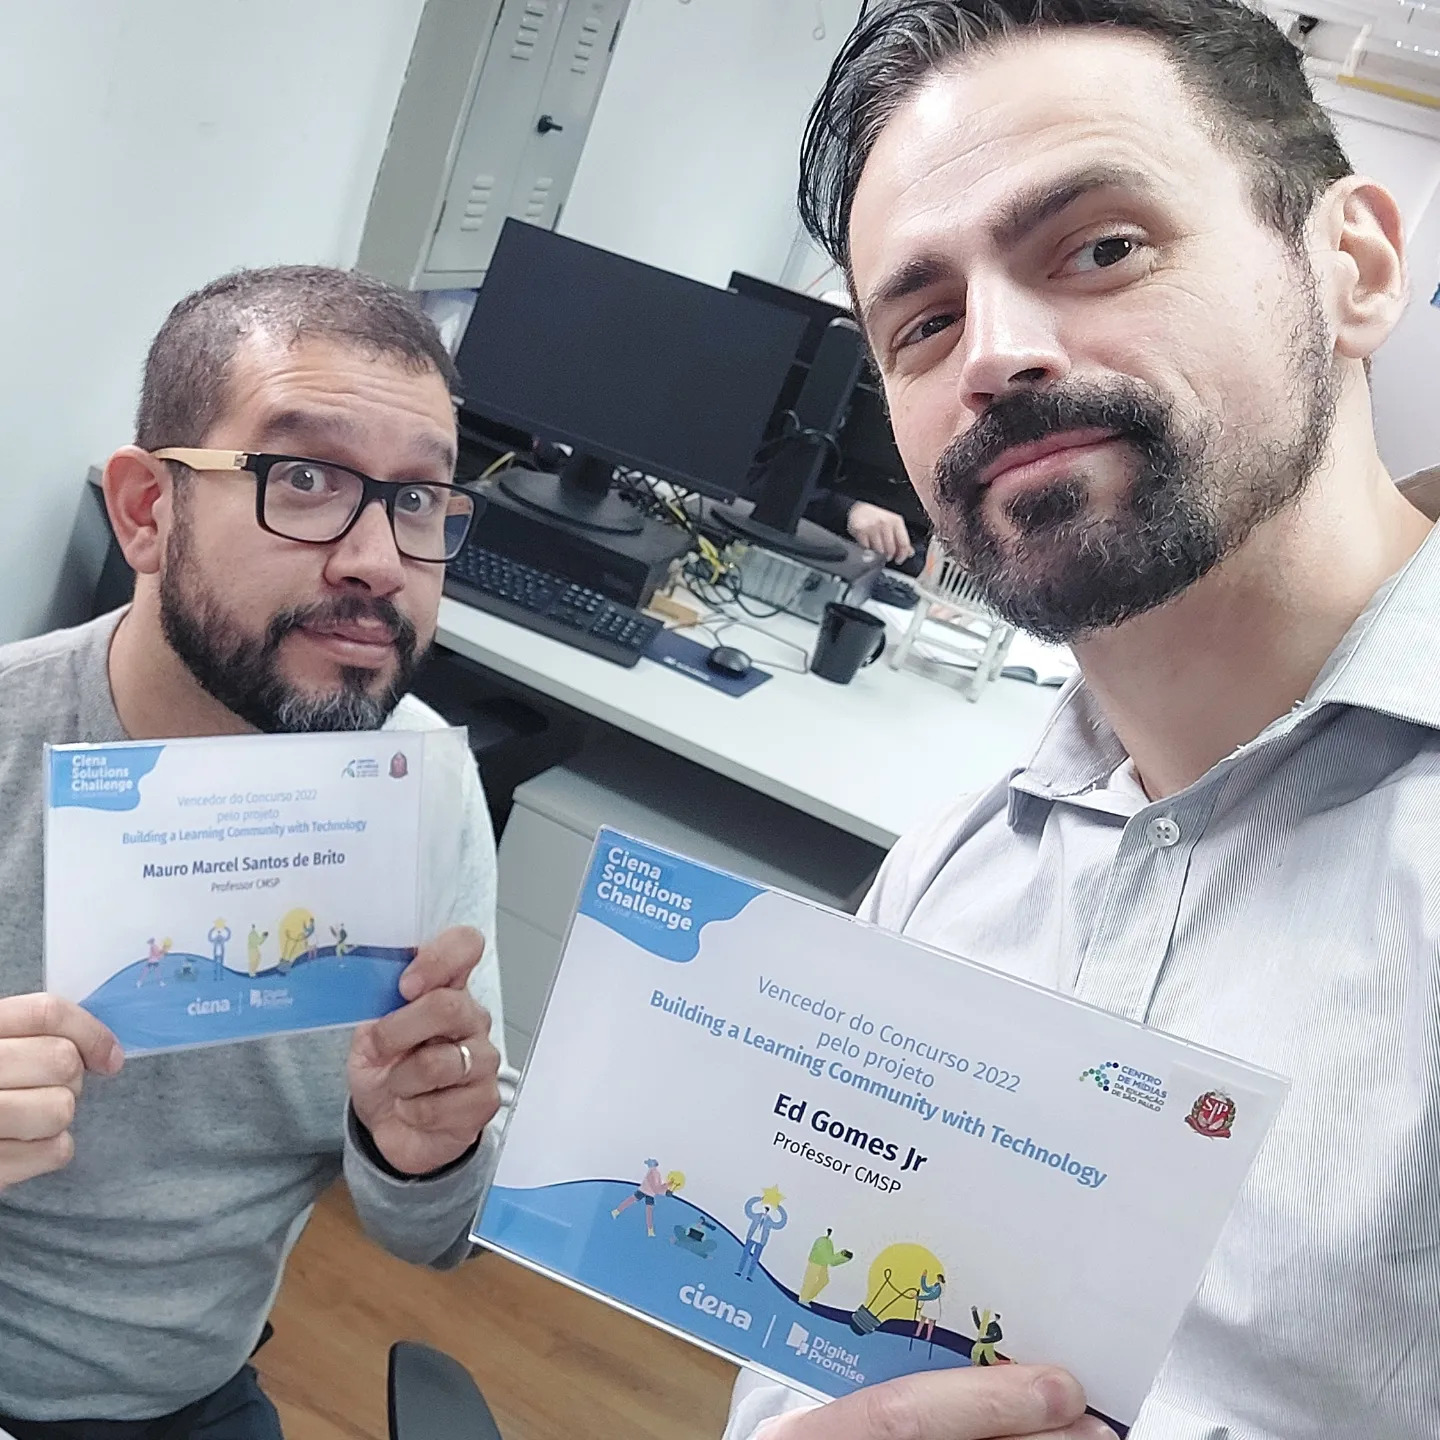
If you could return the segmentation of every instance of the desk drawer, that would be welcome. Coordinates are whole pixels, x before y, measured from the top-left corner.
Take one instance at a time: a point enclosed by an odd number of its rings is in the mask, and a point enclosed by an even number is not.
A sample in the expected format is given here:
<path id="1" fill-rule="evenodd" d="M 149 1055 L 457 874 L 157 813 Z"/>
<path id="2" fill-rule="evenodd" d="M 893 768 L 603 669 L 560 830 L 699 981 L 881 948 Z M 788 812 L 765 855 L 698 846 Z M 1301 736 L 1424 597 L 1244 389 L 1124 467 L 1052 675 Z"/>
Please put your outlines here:
<path id="1" fill-rule="evenodd" d="M 502 994 L 508 1044 L 516 1032 L 522 1032 L 527 1040 L 537 1030 L 546 995 L 560 961 L 562 940 L 545 932 L 503 908 L 497 912 L 497 940 L 499 947 Z M 509 1058 L 513 1064 L 521 1064 L 524 1057 L 511 1054 Z"/>
<path id="2" fill-rule="evenodd" d="M 521 800 L 511 812 L 498 852 L 497 905 L 558 940 L 563 938 L 583 882 L 592 849 L 594 835 L 584 836 L 526 807 Z"/>

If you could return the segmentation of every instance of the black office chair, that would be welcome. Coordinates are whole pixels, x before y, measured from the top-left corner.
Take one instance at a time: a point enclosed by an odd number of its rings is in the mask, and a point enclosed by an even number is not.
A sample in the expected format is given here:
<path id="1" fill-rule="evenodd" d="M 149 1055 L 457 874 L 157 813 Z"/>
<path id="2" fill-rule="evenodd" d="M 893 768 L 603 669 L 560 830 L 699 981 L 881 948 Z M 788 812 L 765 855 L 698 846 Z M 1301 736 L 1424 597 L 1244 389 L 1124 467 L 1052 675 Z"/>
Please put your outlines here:
<path id="1" fill-rule="evenodd" d="M 479 1388 L 464 1367 L 446 1354 L 418 1342 L 398 1342 L 390 1348 L 388 1374 L 389 1440 L 502 1440 L 501 1434 Z"/>

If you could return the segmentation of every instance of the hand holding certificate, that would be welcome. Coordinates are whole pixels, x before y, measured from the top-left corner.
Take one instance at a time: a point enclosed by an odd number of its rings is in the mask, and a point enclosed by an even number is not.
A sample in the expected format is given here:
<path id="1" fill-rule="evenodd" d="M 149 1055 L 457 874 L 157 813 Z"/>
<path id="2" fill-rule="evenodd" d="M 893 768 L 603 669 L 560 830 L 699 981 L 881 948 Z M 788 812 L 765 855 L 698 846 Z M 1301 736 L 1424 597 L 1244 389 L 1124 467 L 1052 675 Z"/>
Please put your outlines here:
<path id="1" fill-rule="evenodd" d="M 607 830 L 601 833 L 475 1236 L 486 1244 L 836 1406 L 775 1424 L 775 1440 L 857 1440 L 897 1433 L 948 1440 L 1033 1433 L 1100 1434 L 1077 1421 L 1079 1398 L 1069 1379 L 1023 1367 L 1058 1362 L 1080 1381 L 1095 1412 L 1118 1429 L 1133 1422 L 1285 1089 L 1275 1076 L 1080 1003 Z"/>
<path id="2" fill-rule="evenodd" d="M 401 1175 L 427 1174 L 463 1156 L 499 1108 L 498 1053 L 490 1040 L 490 1018 L 467 989 L 485 942 L 472 928 L 450 928 L 418 944 L 454 896 L 458 773 L 471 762 L 462 732 L 434 729 L 57 747 L 48 752 L 46 994 L 0 1001 L 0 1185 L 63 1166 L 70 1159 L 68 1129 L 85 1069 L 113 1074 L 123 1051 L 134 1055 L 356 1023 L 347 1069 L 353 1110 L 382 1159 Z"/>
<path id="3" fill-rule="evenodd" d="M 414 995 L 403 996 L 397 982 L 460 882 L 454 874 L 461 771 L 471 763 L 462 731 L 379 731 L 60 746 L 48 749 L 45 887 L 46 987 L 106 1023 L 129 1055 L 352 1024 L 382 1016 L 474 967 L 447 960 L 439 984 L 426 981 L 435 961 L 419 967 Z"/>
<path id="4" fill-rule="evenodd" d="M 399 989 L 407 1003 L 389 1016 L 357 1027 L 347 1069 L 355 1113 L 390 1166 L 403 1173 L 419 1176 L 459 1159 L 499 1110 L 499 1053 L 490 1040 L 491 1016 L 469 995 L 468 980 L 483 951 L 483 938 L 473 929 L 459 928 L 446 931 L 422 948 L 400 978 Z"/>
<path id="5" fill-rule="evenodd" d="M 1086 1414 L 1084 1392 L 1074 1377 L 1052 1367 L 1010 1365 L 997 1368 L 907 1376 L 839 1400 L 821 1409 L 798 1413 L 774 1422 L 762 1432 L 763 1440 L 888 1440 L 899 1433 L 915 1440 L 1017 1440 L 1024 1436 L 1045 1440 L 1113 1440 L 1115 1432 L 1099 1418 Z"/>
<path id="6" fill-rule="evenodd" d="M 87 1072 L 117 1074 L 124 1058 L 112 1032 L 79 1006 L 51 994 L 27 994 L 0 999 L 0 1189 L 64 1167 L 71 1158 L 73 1146 L 69 1131 Z"/>

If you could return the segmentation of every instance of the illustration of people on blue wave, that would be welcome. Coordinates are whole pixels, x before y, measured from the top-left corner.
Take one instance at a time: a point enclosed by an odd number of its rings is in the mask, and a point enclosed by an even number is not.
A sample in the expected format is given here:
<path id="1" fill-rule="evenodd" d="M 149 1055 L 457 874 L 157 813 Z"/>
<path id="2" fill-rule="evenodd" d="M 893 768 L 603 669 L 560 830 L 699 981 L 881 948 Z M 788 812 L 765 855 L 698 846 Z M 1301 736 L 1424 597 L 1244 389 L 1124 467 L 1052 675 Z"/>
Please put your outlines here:
<path id="1" fill-rule="evenodd" d="M 677 1245 L 702 1259 L 708 1258 L 717 1249 L 718 1243 L 715 1233 L 717 1227 L 714 1222 L 707 1217 L 701 1216 L 698 1223 L 678 1224 L 673 1227 L 671 1243 Z"/>
<path id="2" fill-rule="evenodd" d="M 750 1197 L 745 1204 L 745 1215 L 750 1223 L 745 1239 L 741 1263 L 735 1275 L 753 1282 L 755 1269 L 772 1234 L 789 1224 L 789 1217 L 783 1206 L 783 1196 L 777 1187 L 772 1185 L 757 1195 Z"/>
<path id="3" fill-rule="evenodd" d="M 942 1272 L 931 1277 L 922 1271 L 916 1294 L 916 1327 L 915 1338 L 933 1342 L 933 1333 L 941 1314 L 945 1277 Z"/>
<path id="4" fill-rule="evenodd" d="M 658 1160 L 652 1158 L 645 1161 L 646 1171 L 635 1192 L 612 1210 L 612 1218 L 616 1218 L 626 1209 L 638 1202 L 644 1202 L 646 1230 L 649 1237 L 654 1238 L 656 1234 L 654 1219 L 656 1201 L 659 1197 L 673 1194 L 684 1186 L 685 1180 L 683 1172 L 672 1170 L 662 1177 Z"/>
<path id="5" fill-rule="evenodd" d="M 829 1228 L 812 1245 L 798 1298 L 801 1305 L 809 1307 L 829 1283 L 831 1267 L 845 1264 L 853 1259 L 853 1252 L 847 1249 L 837 1250 L 833 1242 L 833 1231 Z"/>
<path id="6" fill-rule="evenodd" d="M 247 940 L 247 955 L 248 973 L 251 978 L 255 978 L 261 968 L 263 944 L 268 937 L 268 931 L 261 933 L 252 922 Z"/>
<path id="7" fill-rule="evenodd" d="M 137 989 L 153 976 L 157 979 L 160 986 L 164 987 L 162 964 L 172 946 L 172 941 L 168 937 L 157 944 L 154 936 L 148 939 L 148 953 L 144 963 L 140 977 L 136 981 Z"/>
<path id="8" fill-rule="evenodd" d="M 223 918 L 217 918 L 207 935 L 207 939 L 212 947 L 212 960 L 213 964 L 212 979 L 218 981 L 224 978 L 226 947 L 233 935 Z"/>
<path id="9" fill-rule="evenodd" d="M 345 924 L 341 922 L 338 926 L 329 926 L 334 942 L 334 954 L 337 960 L 342 960 L 355 949 L 354 945 L 348 941 L 348 936 Z"/>
<path id="10" fill-rule="evenodd" d="M 971 1348 L 971 1365 L 984 1367 L 1011 1363 L 996 1354 L 996 1347 L 1003 1338 L 999 1312 L 994 1313 L 971 1306 L 977 1337 Z"/>

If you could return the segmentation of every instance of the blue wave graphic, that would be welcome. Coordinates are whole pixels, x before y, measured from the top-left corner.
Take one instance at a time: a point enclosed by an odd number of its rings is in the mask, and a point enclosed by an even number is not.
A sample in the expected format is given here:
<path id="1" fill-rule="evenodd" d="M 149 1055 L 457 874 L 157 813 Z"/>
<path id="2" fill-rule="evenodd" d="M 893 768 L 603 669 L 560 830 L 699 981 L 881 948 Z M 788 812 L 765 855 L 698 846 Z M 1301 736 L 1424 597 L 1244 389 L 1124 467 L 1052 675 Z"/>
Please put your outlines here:
<path id="1" fill-rule="evenodd" d="M 121 969 L 81 1003 L 114 1032 L 127 1056 L 187 1046 L 237 1041 L 291 1031 L 352 1024 L 388 1014 L 404 1003 L 397 984 L 414 951 L 401 948 L 359 946 L 336 958 L 333 947 L 319 948 L 314 959 L 301 958 L 285 972 L 273 964 L 254 975 L 214 966 L 212 957 L 173 951 L 156 967 L 143 960 Z"/>
<path id="2" fill-rule="evenodd" d="M 531 1189 L 494 1186 L 477 1221 L 475 1236 L 575 1280 L 598 1293 L 832 1397 L 908 1373 L 968 1366 L 973 1338 L 936 1326 L 933 1344 L 915 1337 L 915 1321 L 887 1320 L 869 1334 L 856 1334 L 849 1311 L 826 1305 L 801 1306 L 795 1292 L 761 1267 L 751 1281 L 736 1277 L 744 1249 L 741 1239 L 722 1221 L 676 1195 L 658 1196 L 651 1215 L 655 1236 L 648 1234 L 644 1202 L 635 1200 L 616 1216 L 613 1212 L 635 1194 L 635 1181 L 596 1178 Z M 1104 1416 L 1122 1437 L 1127 1428 Z"/>

